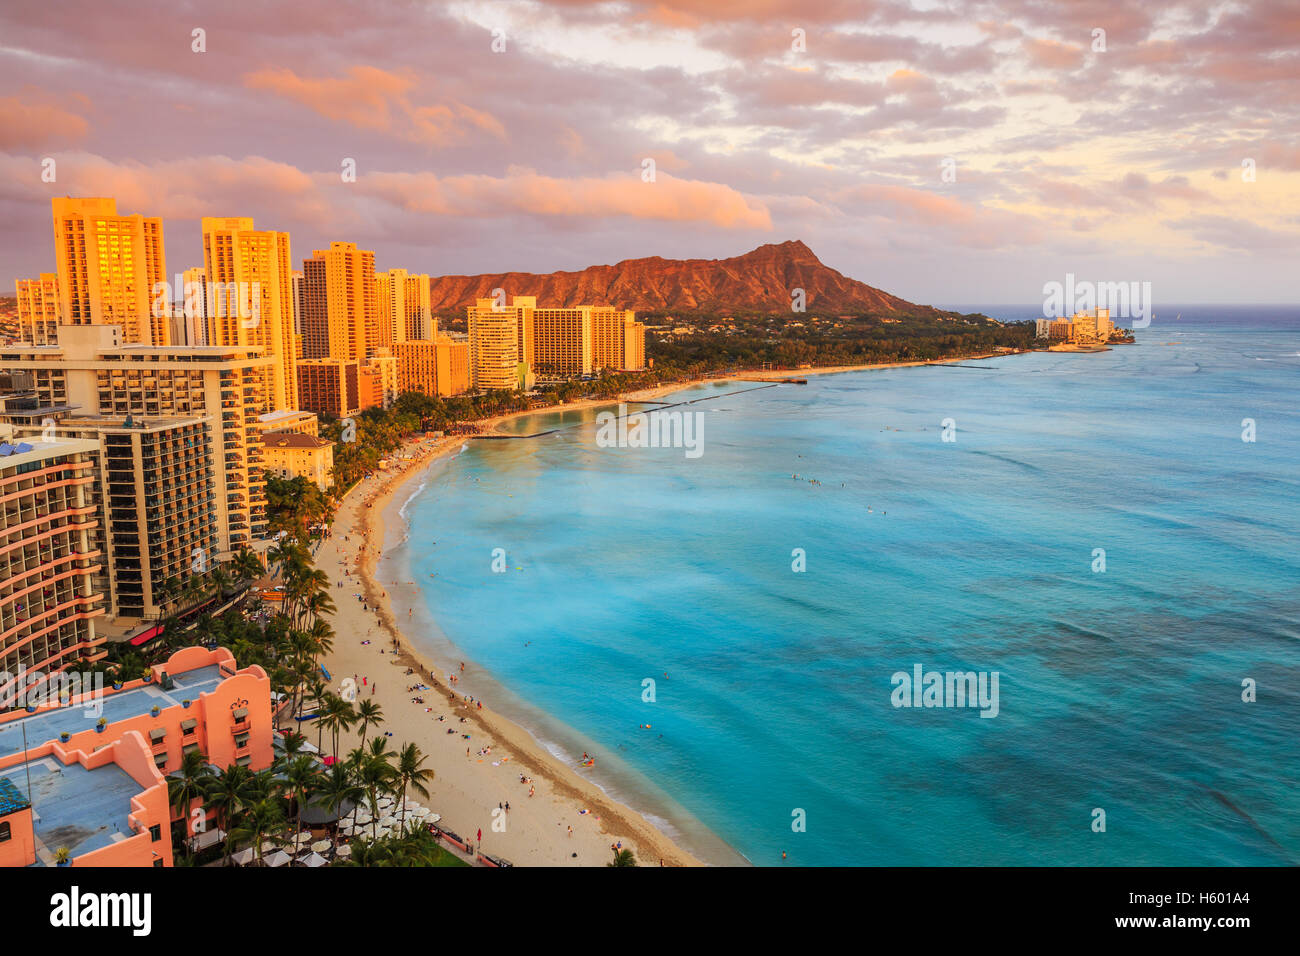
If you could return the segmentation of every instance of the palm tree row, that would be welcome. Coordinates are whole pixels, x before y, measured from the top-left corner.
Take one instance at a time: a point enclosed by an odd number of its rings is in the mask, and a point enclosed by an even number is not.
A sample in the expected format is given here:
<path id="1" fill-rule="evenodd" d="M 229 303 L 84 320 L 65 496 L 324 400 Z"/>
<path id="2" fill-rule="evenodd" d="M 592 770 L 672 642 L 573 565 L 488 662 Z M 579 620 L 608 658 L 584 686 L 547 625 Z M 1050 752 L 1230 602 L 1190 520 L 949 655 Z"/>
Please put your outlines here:
<path id="1" fill-rule="evenodd" d="M 384 796 L 401 800 L 400 835 L 405 836 L 408 792 L 427 798 L 434 771 L 425 766 L 427 758 L 414 743 L 395 751 L 388 749 L 386 736 L 352 750 L 345 759 L 327 767 L 302 750 L 303 737 L 294 734 L 286 740 L 284 752 L 269 769 L 256 772 L 237 764 L 221 769 L 213 768 L 197 750 L 186 754 L 179 769 L 168 778 L 169 800 L 174 811 L 197 833 L 214 824 L 224 830 L 223 860 L 229 866 L 238 847 L 252 847 L 258 860 L 264 841 L 279 842 L 283 833 L 300 833 L 304 808 L 319 807 L 338 817 L 358 806 L 367 806 L 372 816 L 370 843 L 378 840 L 379 803 Z M 193 856 L 186 841 L 186 857 Z M 337 827 L 332 841 L 337 849 Z"/>

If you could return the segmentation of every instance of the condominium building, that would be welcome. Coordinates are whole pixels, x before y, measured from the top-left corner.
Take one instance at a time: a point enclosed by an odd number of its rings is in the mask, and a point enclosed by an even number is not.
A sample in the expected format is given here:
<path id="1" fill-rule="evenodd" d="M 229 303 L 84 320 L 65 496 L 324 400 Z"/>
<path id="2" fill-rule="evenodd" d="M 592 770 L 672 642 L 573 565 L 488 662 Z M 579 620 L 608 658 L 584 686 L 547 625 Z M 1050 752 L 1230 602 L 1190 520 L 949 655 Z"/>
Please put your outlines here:
<path id="1" fill-rule="evenodd" d="M 102 637 L 97 637 L 93 619 L 104 614 L 103 593 L 94 586 L 94 576 L 103 569 L 104 555 L 93 544 L 99 518 L 89 490 L 94 481 L 95 442 L 62 437 L 24 440 L 16 437 L 6 425 L 0 438 L 0 691 L 6 690 L 21 668 L 49 673 L 104 657 Z"/>
<path id="2" fill-rule="evenodd" d="M 56 341 L 59 318 L 59 307 L 58 276 L 54 273 L 42 273 L 38 279 L 16 279 L 16 294 L 20 333 L 24 341 L 42 345 L 52 344 Z"/>
<path id="3" fill-rule="evenodd" d="M 263 436 L 265 473 L 283 479 L 304 477 L 316 484 L 321 491 L 327 491 L 333 483 L 332 469 L 334 443 L 316 436 L 292 431 L 272 431 Z"/>
<path id="4" fill-rule="evenodd" d="M 208 306 L 208 288 L 205 268 L 192 266 L 181 274 L 181 290 L 173 290 L 173 295 L 180 293 L 180 301 L 173 305 L 170 324 L 170 342 L 174 345 L 200 346 L 209 344 L 208 324 L 210 313 Z"/>
<path id="5" fill-rule="evenodd" d="M 376 291 L 379 314 L 375 346 L 380 349 L 390 349 L 396 343 L 405 341 L 407 337 L 407 312 L 406 295 L 408 274 L 406 269 L 394 269 L 376 274 Z"/>
<path id="6" fill-rule="evenodd" d="M 226 347 L 140 346 L 120 344 L 117 326 L 59 327 L 57 346 L 12 346 L 0 348 L 0 370 L 25 371 L 32 375 L 35 411 L 28 416 L 34 421 L 61 411 L 141 422 L 144 418 L 203 418 L 212 431 L 213 491 L 217 498 L 217 548 L 221 556 L 266 539 L 267 524 L 264 482 L 261 471 L 261 431 L 257 417 L 267 411 L 263 388 L 270 359 L 260 355 L 257 348 Z"/>
<path id="7" fill-rule="evenodd" d="M 535 383 L 532 365 L 533 346 L 532 321 L 536 298 L 515 296 L 512 306 L 498 306 L 496 300 L 489 298 L 478 299 L 475 306 L 467 307 L 469 338 L 470 384 L 476 390 L 499 389 L 528 389 Z"/>
<path id="8" fill-rule="evenodd" d="M 431 340 L 437 338 L 437 324 L 431 308 L 431 280 L 427 274 L 408 275 L 405 280 L 405 294 L 406 324 L 405 339 L 420 339 Z"/>
<path id="9" fill-rule="evenodd" d="M 52 204 L 61 325 L 121 325 L 124 342 L 160 346 L 168 344 L 170 302 L 163 302 L 155 309 L 155 290 L 166 280 L 166 270 L 162 219 L 138 216 L 118 216 L 114 199 L 55 197 Z"/>
<path id="10" fill-rule="evenodd" d="M 304 281 L 302 322 L 303 356 L 307 359 L 333 358 L 362 362 L 377 351 L 379 335 L 379 307 L 376 289 L 373 252 L 358 249 L 354 242 L 332 242 L 327 250 L 316 250 L 303 264 Z M 309 407 L 299 401 L 298 406 Z"/>
<path id="11" fill-rule="evenodd" d="M 299 403 L 302 409 L 337 418 L 353 416 L 360 411 L 360 365 L 359 361 L 334 358 L 303 359 L 298 363 Z"/>
<path id="12" fill-rule="evenodd" d="M 419 392 L 431 396 L 449 396 L 461 394 L 469 389 L 469 346 L 467 342 L 457 342 L 444 336 L 434 340 L 412 339 L 394 346 L 398 364 L 398 393 Z"/>
<path id="13" fill-rule="evenodd" d="M 359 368 L 359 402 L 361 410 L 374 407 L 388 409 L 399 395 L 399 384 L 398 361 L 394 356 L 380 354 L 369 359 Z"/>
<path id="14" fill-rule="evenodd" d="M 274 360 L 268 368 L 265 392 L 269 410 L 297 408 L 296 347 L 294 325 L 294 296 L 289 233 L 255 230 L 252 218 L 241 217 L 221 218 L 204 217 L 201 224 L 210 302 L 208 306 L 208 342 L 218 346 L 261 347 L 262 353 Z"/>
<path id="15" fill-rule="evenodd" d="M 278 410 L 258 416 L 258 423 L 264 434 L 272 432 L 294 432 L 311 436 L 317 436 L 319 432 L 319 419 L 315 413 L 302 410 Z"/>
<path id="16" fill-rule="evenodd" d="M 217 496 L 213 489 L 215 469 L 211 428 L 207 420 L 199 417 L 59 416 L 48 419 L 43 432 L 93 441 L 97 446 L 94 499 L 102 519 L 96 535 L 96 547 L 106 555 L 106 578 L 100 586 L 109 596 L 108 612 L 113 618 L 158 619 L 179 595 L 167 590 L 216 565 L 219 556 Z"/>
<path id="17" fill-rule="evenodd" d="M 593 324 L 591 307 L 568 308 L 532 308 L 532 320 L 534 367 L 538 380 L 554 382 L 589 375 L 593 370 Z M 516 297 L 518 303 L 522 297 Z"/>
<path id="18" fill-rule="evenodd" d="M 557 382 L 588 375 L 605 369 L 636 370 L 645 368 L 645 327 L 631 311 L 602 306 L 538 307 L 534 296 L 515 296 L 509 306 L 500 305 L 497 300 L 481 299 L 469 309 L 471 382 L 475 388 L 525 387 L 502 384 L 509 378 L 505 371 L 512 357 L 540 381 Z M 517 342 L 514 356 L 509 355 L 509 339 L 512 328 Z"/>

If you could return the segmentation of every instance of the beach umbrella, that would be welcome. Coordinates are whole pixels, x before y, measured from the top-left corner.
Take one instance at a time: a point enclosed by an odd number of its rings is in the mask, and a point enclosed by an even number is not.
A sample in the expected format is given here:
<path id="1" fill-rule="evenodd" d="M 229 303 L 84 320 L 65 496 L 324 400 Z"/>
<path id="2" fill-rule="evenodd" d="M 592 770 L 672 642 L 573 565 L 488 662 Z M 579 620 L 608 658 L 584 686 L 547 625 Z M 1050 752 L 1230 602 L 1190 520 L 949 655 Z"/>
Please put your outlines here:
<path id="1" fill-rule="evenodd" d="M 253 860 L 256 854 L 253 848 L 249 847 L 232 855 L 232 859 L 236 864 L 241 866 L 246 865 Z"/>
<path id="2" fill-rule="evenodd" d="M 263 858 L 265 863 L 271 867 L 278 867 L 286 864 L 291 861 L 291 857 L 282 851 L 278 850 L 273 853 L 268 855 Z"/>
<path id="3" fill-rule="evenodd" d="M 313 852 L 311 855 L 299 861 L 304 865 L 310 867 L 318 867 L 323 865 L 327 862 L 325 858 L 318 853 Z"/>
<path id="4" fill-rule="evenodd" d="M 428 817 L 426 818 L 426 822 L 433 824 L 437 824 L 442 819 L 440 814 L 434 813 L 430 813 Z"/>
<path id="5" fill-rule="evenodd" d="M 332 845 L 331 840 L 320 840 L 310 845 L 310 848 L 313 852 L 322 853 L 328 850 Z"/>
<path id="6" fill-rule="evenodd" d="M 338 848 L 337 852 L 337 856 L 342 857 L 350 857 L 352 850 L 351 845 L 343 845 Z"/>
<path id="7" fill-rule="evenodd" d="M 397 822 L 397 818 L 391 815 L 387 815 L 379 820 L 379 827 L 391 828 Z"/>

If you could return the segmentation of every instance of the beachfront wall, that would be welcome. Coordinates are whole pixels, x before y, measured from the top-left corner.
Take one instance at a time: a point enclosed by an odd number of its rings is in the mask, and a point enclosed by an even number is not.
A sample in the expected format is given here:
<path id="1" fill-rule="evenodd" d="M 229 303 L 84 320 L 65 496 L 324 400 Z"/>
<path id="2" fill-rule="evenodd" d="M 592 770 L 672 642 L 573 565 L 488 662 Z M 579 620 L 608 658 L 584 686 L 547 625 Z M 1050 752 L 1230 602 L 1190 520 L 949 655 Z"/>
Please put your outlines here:
<path id="1" fill-rule="evenodd" d="M 144 736 L 129 731 L 98 750 L 87 751 L 52 741 L 0 759 L 0 770 L 47 758 L 56 760 L 65 767 L 76 763 L 89 772 L 114 763 L 141 787 L 140 793 L 131 797 L 127 821 L 133 833 L 106 846 L 72 857 L 68 865 L 106 867 L 171 866 L 173 862 L 170 834 L 170 816 L 166 781 L 155 767 Z M 11 839 L 0 843 L 0 867 L 23 867 L 37 862 L 36 842 L 30 806 L 2 819 L 11 824 Z M 49 856 L 44 862 L 53 862 L 54 847 L 46 846 Z M 98 821 L 87 821 L 88 827 L 96 825 Z"/>

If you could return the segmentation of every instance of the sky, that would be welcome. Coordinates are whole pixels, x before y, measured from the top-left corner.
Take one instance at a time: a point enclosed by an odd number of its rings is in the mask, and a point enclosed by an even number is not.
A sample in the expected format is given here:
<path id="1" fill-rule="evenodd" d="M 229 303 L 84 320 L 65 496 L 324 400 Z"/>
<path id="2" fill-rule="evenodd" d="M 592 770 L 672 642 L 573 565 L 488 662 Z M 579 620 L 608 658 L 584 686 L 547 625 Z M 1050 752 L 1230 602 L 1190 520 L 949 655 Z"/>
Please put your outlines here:
<path id="1" fill-rule="evenodd" d="M 1300 243 L 1300 1 L 1211 3 L 1012 0 L 705 0 L 403 3 L 260 0 L 256 3 L 6 1 L 0 20 L 0 283 L 53 270 L 52 195 L 113 195 L 121 213 L 164 217 L 168 272 L 202 264 L 200 216 L 252 216 L 258 228 L 290 231 L 295 263 L 334 240 L 376 251 L 377 266 L 440 274 L 569 270 L 636 257 L 726 258 L 765 244 L 800 238 L 831 268 L 913 301 L 936 304 L 1036 302 L 1051 281 L 1150 281 L 1153 301 L 1295 303 Z"/>

